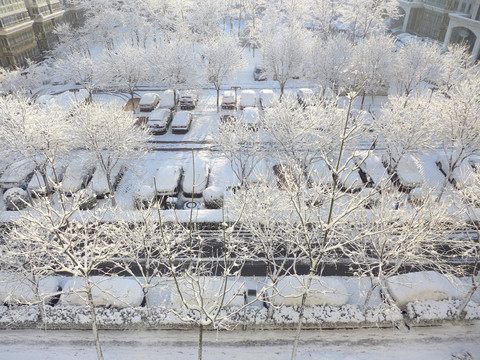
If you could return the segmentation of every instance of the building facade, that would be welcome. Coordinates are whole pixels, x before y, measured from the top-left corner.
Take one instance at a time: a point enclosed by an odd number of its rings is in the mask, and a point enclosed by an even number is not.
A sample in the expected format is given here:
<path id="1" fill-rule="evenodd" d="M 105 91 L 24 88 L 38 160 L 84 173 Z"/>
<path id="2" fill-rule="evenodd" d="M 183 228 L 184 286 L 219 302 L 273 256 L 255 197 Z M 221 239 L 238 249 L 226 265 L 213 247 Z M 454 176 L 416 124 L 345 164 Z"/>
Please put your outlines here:
<path id="1" fill-rule="evenodd" d="M 418 35 L 431 38 L 441 42 L 446 46 L 450 43 L 463 43 L 468 46 L 472 54 L 472 61 L 479 59 L 480 55 L 480 0 L 398 0 L 400 12 L 404 17 L 402 31 Z"/>
<path id="2" fill-rule="evenodd" d="M 37 44 L 37 40 L 34 32 L 33 25 L 34 21 L 32 20 L 23 0 L 0 0 L 0 66 L 12 68 L 16 66 L 25 66 L 27 58 L 34 59 L 40 57 L 40 51 Z"/>
<path id="3" fill-rule="evenodd" d="M 63 1 L 57 0 L 0 0 L 0 66 L 7 68 L 12 68 L 25 66 L 28 59 L 37 60 L 41 58 L 43 52 L 50 49 L 55 41 L 55 36 L 53 32 L 54 27 L 64 19 L 65 11 Z M 75 15 L 69 1 L 65 1 L 70 18 Z"/>

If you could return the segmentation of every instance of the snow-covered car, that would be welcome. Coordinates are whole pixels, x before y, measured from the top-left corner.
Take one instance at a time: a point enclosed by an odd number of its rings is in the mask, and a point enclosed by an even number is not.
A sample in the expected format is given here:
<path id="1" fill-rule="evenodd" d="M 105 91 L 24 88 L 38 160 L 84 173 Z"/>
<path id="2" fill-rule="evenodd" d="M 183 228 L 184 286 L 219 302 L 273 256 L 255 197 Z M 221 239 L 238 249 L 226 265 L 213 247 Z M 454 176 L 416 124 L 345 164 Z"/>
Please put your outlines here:
<path id="1" fill-rule="evenodd" d="M 275 95 L 272 89 L 264 89 L 259 91 L 259 99 L 261 108 L 264 109 L 272 106 L 275 100 Z"/>
<path id="2" fill-rule="evenodd" d="M 27 185 L 31 178 L 35 169 L 35 165 L 30 161 L 25 159 L 20 161 L 15 162 L 6 167 L 0 177 L 0 188 L 6 190 L 15 187 L 26 189 Z"/>
<path id="3" fill-rule="evenodd" d="M 179 102 L 181 110 L 193 110 L 196 106 L 198 102 L 198 94 L 194 91 L 186 91 L 181 94 Z"/>
<path id="4" fill-rule="evenodd" d="M 172 120 L 172 113 L 170 109 L 157 109 L 152 111 L 147 122 L 150 133 L 154 135 L 159 135 L 167 133 L 167 129 L 170 124 Z"/>
<path id="5" fill-rule="evenodd" d="M 154 93 L 145 93 L 141 98 L 139 104 L 139 111 L 142 112 L 147 112 L 152 111 L 156 108 L 157 108 L 160 102 L 160 97 L 158 94 Z"/>
<path id="6" fill-rule="evenodd" d="M 164 91 L 161 97 L 160 103 L 160 107 L 162 108 L 166 108 L 172 110 L 176 107 L 176 102 L 178 102 L 178 92 L 175 91 L 171 89 L 167 89 L 169 90 Z"/>
<path id="7" fill-rule="evenodd" d="M 180 184 L 183 170 L 182 167 L 174 165 L 170 165 L 161 167 L 157 170 L 155 178 L 155 185 L 156 195 L 161 197 L 172 196 L 177 196 L 180 188 Z"/>
<path id="8" fill-rule="evenodd" d="M 101 166 L 97 166 L 90 183 L 92 190 L 95 195 L 97 199 L 102 199 L 110 195 L 110 191 L 107 180 L 106 174 Z M 125 172 L 126 168 L 121 164 L 116 164 L 111 171 L 111 175 L 113 191 L 115 191 Z"/>
<path id="9" fill-rule="evenodd" d="M 246 128 L 253 131 L 257 131 L 259 129 L 260 125 L 260 117 L 257 108 L 252 107 L 248 107 L 244 109 L 243 109 L 240 117 Z"/>
<path id="10" fill-rule="evenodd" d="M 242 90 L 240 94 L 240 109 L 242 110 L 247 107 L 255 107 L 256 105 L 256 94 L 254 90 Z"/>
<path id="11" fill-rule="evenodd" d="M 234 91 L 233 91 L 228 90 L 223 92 L 221 103 L 221 108 L 225 110 L 234 110 L 236 106 L 236 102 L 235 95 Z"/>
<path id="12" fill-rule="evenodd" d="M 191 126 L 192 120 L 192 115 L 190 112 L 186 111 L 180 111 L 176 113 L 174 117 L 171 125 L 171 129 L 172 133 L 184 133 L 188 132 Z"/>
<path id="13" fill-rule="evenodd" d="M 92 178 L 95 168 L 93 165 L 88 165 L 81 161 L 72 161 L 67 167 L 65 171 L 61 185 L 61 189 L 65 194 L 67 196 L 71 196 L 78 191 L 85 188 L 88 184 Z"/>
<path id="14" fill-rule="evenodd" d="M 314 103 L 314 92 L 312 89 L 306 88 L 299 88 L 297 92 L 297 99 L 300 105 L 303 106 L 313 105 Z"/>
<path id="15" fill-rule="evenodd" d="M 267 76 L 265 70 L 259 67 L 255 67 L 253 72 L 253 76 L 255 81 L 262 81 L 267 80 Z"/>
<path id="16" fill-rule="evenodd" d="M 189 162 L 183 167 L 184 173 L 182 184 L 183 191 L 183 195 L 190 198 L 192 197 L 201 197 L 204 190 L 208 185 L 209 177 L 209 167 L 207 163 L 203 159 L 199 157 L 195 157 L 195 159 Z"/>

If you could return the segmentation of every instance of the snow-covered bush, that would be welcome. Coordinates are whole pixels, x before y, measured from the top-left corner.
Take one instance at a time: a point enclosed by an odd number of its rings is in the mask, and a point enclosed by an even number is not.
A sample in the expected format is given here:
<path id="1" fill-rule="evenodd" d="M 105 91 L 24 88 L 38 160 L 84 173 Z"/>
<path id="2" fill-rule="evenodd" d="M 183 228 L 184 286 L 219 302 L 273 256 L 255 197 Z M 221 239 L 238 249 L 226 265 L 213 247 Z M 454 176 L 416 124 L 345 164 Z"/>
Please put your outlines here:
<path id="1" fill-rule="evenodd" d="M 28 199 L 26 191 L 20 188 L 11 188 L 5 192 L 3 197 L 6 208 L 8 211 L 12 211 L 21 210 L 26 208 Z"/>

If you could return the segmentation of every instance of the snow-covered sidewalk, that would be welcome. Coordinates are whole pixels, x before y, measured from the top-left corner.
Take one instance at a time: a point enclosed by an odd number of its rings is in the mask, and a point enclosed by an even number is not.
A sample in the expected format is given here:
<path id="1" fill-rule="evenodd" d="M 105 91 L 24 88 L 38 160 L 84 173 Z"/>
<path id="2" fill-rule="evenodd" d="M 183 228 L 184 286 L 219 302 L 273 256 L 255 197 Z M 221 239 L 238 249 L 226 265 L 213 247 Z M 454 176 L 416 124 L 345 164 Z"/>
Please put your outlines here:
<path id="1" fill-rule="evenodd" d="M 414 328 L 407 332 L 394 329 L 371 329 L 331 331 L 303 331 L 298 356 L 298 360 L 315 359 L 370 360 L 421 359 L 449 360 L 454 359 L 480 359 L 480 321 L 470 325 L 446 325 L 438 327 Z M 95 349 L 91 340 L 91 331 L 80 331 L 2 330 L 0 334 L 0 358 L 6 360 L 47 359 L 52 360 L 95 359 Z M 127 359 L 186 359 L 196 359 L 198 331 L 170 331 L 104 331 L 100 332 L 105 358 L 118 360 Z M 294 335 L 294 331 L 245 331 L 216 332 L 210 330 L 204 334 L 204 359 L 230 359 L 241 360 L 262 359 L 285 360 L 290 358 L 291 346 Z"/>

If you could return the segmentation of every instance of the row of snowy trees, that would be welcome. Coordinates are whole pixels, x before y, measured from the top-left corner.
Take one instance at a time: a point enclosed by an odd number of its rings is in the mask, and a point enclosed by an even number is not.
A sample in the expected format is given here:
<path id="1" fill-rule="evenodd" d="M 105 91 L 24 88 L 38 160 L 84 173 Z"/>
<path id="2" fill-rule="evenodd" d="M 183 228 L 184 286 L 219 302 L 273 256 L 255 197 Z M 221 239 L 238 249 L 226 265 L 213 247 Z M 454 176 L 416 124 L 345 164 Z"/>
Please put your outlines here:
<path id="1" fill-rule="evenodd" d="M 386 281 L 407 267 L 434 269 L 448 274 L 466 275 L 461 266 L 449 267 L 448 256 L 473 260 L 476 265 L 479 257 L 478 239 L 463 232 L 466 228 L 477 230 L 475 203 L 439 196 L 426 196 L 423 202 L 397 208 L 394 203 L 404 195 L 387 172 L 381 181 L 360 183 L 357 175 L 374 155 L 372 150 L 355 153 L 361 138 L 376 136 L 393 156 L 417 155 L 430 146 L 438 146 L 439 136 L 450 128 L 455 129 L 456 138 L 450 135 L 451 146 L 445 142 L 445 154 L 459 155 L 458 166 L 479 149 L 478 142 L 478 76 L 470 68 L 446 93 L 440 91 L 420 96 L 393 96 L 375 120 L 385 124 L 371 133 L 371 127 L 351 109 L 359 93 L 351 93 L 344 99 L 333 97 L 318 100 L 315 104 L 302 109 L 294 99 L 286 98 L 265 112 L 261 133 L 248 130 L 239 122 L 222 125 L 217 140 L 218 151 L 230 160 L 241 187 L 224 204 L 225 221 L 219 227 L 216 253 L 211 253 L 211 243 L 202 237 L 191 210 L 191 222 L 177 223 L 154 207 L 142 212 L 127 213 L 114 206 L 98 207 L 93 210 L 80 211 L 81 197 L 67 198 L 60 190 L 51 196 L 35 200 L 19 213 L 18 220 L 9 225 L 7 241 L 2 243 L 2 270 L 24 273 L 35 284 L 44 277 L 61 273 L 83 278 L 85 286 L 80 289 L 90 309 L 99 358 L 103 358 L 95 316 L 92 275 L 97 274 L 112 277 L 121 269 L 135 277 L 143 290 L 149 307 L 149 290 L 159 285 L 158 278 L 167 278 L 175 284 L 174 292 L 190 315 L 178 314 L 182 320 L 199 326 L 200 337 L 205 326 L 221 326 L 228 318 L 220 311 L 232 301 L 230 295 L 245 263 L 253 259 L 265 265 L 268 280 L 257 296 L 268 303 L 267 290 L 272 294 L 288 273 L 299 275 L 299 323 L 292 359 L 294 358 L 303 321 L 303 313 L 311 292 L 311 287 L 322 273 L 322 265 L 347 259 L 353 271 L 371 280 L 371 289 L 365 296 L 364 312 L 368 310 L 371 293 L 379 286 L 387 296 Z M 94 154 L 116 156 L 96 158 L 109 164 L 112 159 L 139 157 L 145 140 L 143 131 L 133 127 L 132 118 L 120 109 L 113 110 L 96 104 L 79 104 L 71 111 L 54 107 L 41 108 L 19 94 L 2 99 L 3 123 L 1 135 L 4 153 L 27 157 L 40 168 L 45 165 L 55 168 L 61 159 L 85 147 Z M 268 172 L 260 168 L 266 161 L 275 166 L 275 178 L 267 178 Z M 122 147 L 129 132 L 137 141 L 133 148 Z M 213 273 L 218 275 L 215 293 L 206 285 Z M 417 130 L 418 119 L 440 129 L 438 133 L 431 128 Z M 473 292 L 478 286 L 478 274 L 470 268 Z M 65 130 L 77 135 L 68 140 L 76 146 L 67 147 Z M 306 265 L 307 271 L 299 274 L 300 265 Z M 435 121 L 440 116 L 446 127 Z M 384 301 L 393 306 L 388 295 Z M 426 138 L 437 139 L 431 145 Z M 37 302 L 42 306 L 43 300 L 40 295 Z M 454 236 L 459 231 L 467 235 Z M 252 235 L 245 239 L 245 231 Z M 340 105 L 346 98 L 347 106 Z M 452 253 L 442 252 L 447 247 Z"/>
<path id="2" fill-rule="evenodd" d="M 388 20 L 397 17 L 394 0 L 370 0 L 357 3 L 329 0 L 276 2 L 248 1 L 218 1 L 138 2 L 134 5 L 114 2 L 85 0 L 78 3 L 87 11 L 85 25 L 75 30 L 67 25 L 59 25 L 56 30 L 61 43 L 52 51 L 50 69 L 31 67 L 29 77 L 20 71 L 5 74 L 2 82 L 5 90 L 14 90 L 25 86 L 31 89 L 49 78 L 81 84 L 90 93 L 99 89 L 129 92 L 132 97 L 137 85 L 144 84 L 176 88 L 188 88 L 211 85 L 218 91 L 245 64 L 242 60 L 242 46 L 260 47 L 265 70 L 278 82 L 282 94 L 286 83 L 293 78 L 307 78 L 324 87 L 339 88 L 361 85 L 368 81 L 370 87 L 383 86 L 387 69 L 379 70 L 382 66 L 390 64 L 393 41 L 389 38 L 376 38 L 384 33 Z M 239 35 L 232 31 L 233 19 L 248 35 Z M 346 31 L 336 38 L 331 37 L 339 34 L 338 21 L 343 23 Z"/>

